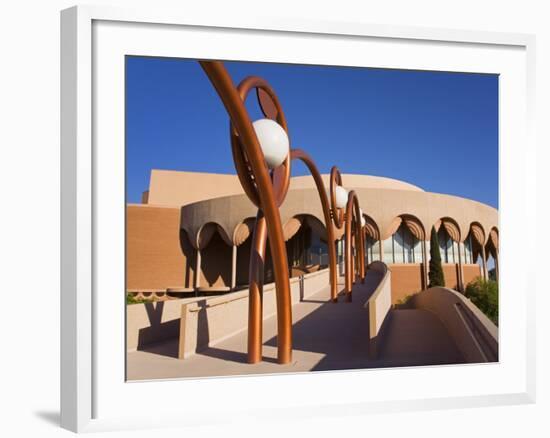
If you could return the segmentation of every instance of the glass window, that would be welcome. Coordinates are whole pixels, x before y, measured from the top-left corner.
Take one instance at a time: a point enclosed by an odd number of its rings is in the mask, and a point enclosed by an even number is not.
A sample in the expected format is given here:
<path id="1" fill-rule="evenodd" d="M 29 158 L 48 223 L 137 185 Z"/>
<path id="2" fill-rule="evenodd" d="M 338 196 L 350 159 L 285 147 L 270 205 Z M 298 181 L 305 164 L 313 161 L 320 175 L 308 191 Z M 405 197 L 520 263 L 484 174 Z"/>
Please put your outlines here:
<path id="1" fill-rule="evenodd" d="M 441 225 L 438 232 L 438 239 L 440 248 L 441 258 L 443 263 L 454 263 L 453 253 L 452 242 L 444 226 Z"/>
<path id="2" fill-rule="evenodd" d="M 365 244 L 366 248 L 366 263 L 371 263 L 372 261 L 379 260 L 379 258 L 378 241 L 374 240 L 371 236 L 366 236 L 366 240 Z"/>
<path id="3" fill-rule="evenodd" d="M 420 242 L 411 232 L 405 224 L 401 224 L 398 229 L 392 237 L 393 247 L 393 257 L 394 263 L 421 263 L 422 259 L 422 251 Z"/>
<path id="4" fill-rule="evenodd" d="M 383 261 L 388 264 L 394 263 L 393 250 L 393 238 L 391 237 L 383 241 Z"/>
<path id="5" fill-rule="evenodd" d="M 393 236 L 394 263 L 405 263 L 405 258 L 404 249 L 405 245 L 404 238 L 405 236 L 403 232 L 403 226 L 402 224 Z"/>
<path id="6" fill-rule="evenodd" d="M 422 244 L 423 243 L 419 240 L 415 239 L 415 242 L 413 250 L 414 252 L 414 259 L 415 263 L 423 263 Z"/>

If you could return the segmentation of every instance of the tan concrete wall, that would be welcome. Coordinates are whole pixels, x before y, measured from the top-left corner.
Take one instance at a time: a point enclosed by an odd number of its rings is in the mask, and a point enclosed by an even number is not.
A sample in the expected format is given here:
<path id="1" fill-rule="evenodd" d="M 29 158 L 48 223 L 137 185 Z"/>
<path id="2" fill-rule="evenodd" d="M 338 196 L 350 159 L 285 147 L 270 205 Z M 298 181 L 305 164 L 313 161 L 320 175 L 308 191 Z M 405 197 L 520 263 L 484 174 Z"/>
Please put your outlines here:
<path id="1" fill-rule="evenodd" d="M 245 194 L 236 175 L 226 174 L 213 174 L 197 172 L 185 172 L 153 169 L 151 172 L 149 190 L 147 203 L 151 205 L 160 205 L 178 207 L 195 202 L 225 196 Z"/>
<path id="2" fill-rule="evenodd" d="M 179 352 L 179 357 L 183 359 L 206 347 L 211 346 L 247 328 L 248 316 L 248 289 L 216 297 L 182 305 L 179 341 L 180 345 Z M 290 280 L 292 305 L 326 287 L 329 281 L 329 274 L 327 269 L 313 273 L 307 274 L 302 278 L 294 278 Z M 264 286 L 263 303 L 263 315 L 264 319 L 274 315 L 276 311 L 276 300 L 274 282 Z"/>
<path id="3" fill-rule="evenodd" d="M 477 264 L 465 264 L 464 266 L 463 264 L 464 285 L 465 287 L 471 282 L 482 275 L 481 267 Z"/>
<path id="4" fill-rule="evenodd" d="M 391 272 L 385 263 L 379 261 L 375 261 L 369 265 L 367 276 L 374 276 L 374 280 L 378 281 L 378 285 L 364 306 L 367 309 L 369 317 L 369 356 L 376 359 L 378 352 L 378 348 L 381 340 L 383 327 L 387 320 L 392 305 L 391 284 Z"/>
<path id="5" fill-rule="evenodd" d="M 458 290 L 458 264 L 447 264 L 443 263 L 442 266 L 444 275 L 445 283 L 445 287 L 452 288 L 450 289 Z"/>
<path id="6" fill-rule="evenodd" d="M 411 295 L 420 292 L 422 289 L 422 264 L 390 264 L 389 269 L 391 272 L 391 285 L 392 305 L 397 303 L 408 295 Z"/>
<path id="7" fill-rule="evenodd" d="M 461 294 L 448 288 L 435 287 L 422 292 L 414 297 L 413 304 L 415 308 L 427 310 L 436 315 L 441 321 L 467 362 L 472 363 L 498 361 L 498 329 L 492 321 L 486 316 L 469 300 Z"/>
<path id="8" fill-rule="evenodd" d="M 165 290 L 171 287 L 188 287 L 192 285 L 193 277 L 193 253 L 192 248 L 183 235 L 180 243 L 180 208 L 164 208 L 136 205 L 127 205 L 126 250 L 126 275 L 127 281 L 126 288 L 130 291 L 146 291 Z"/>
<path id="9" fill-rule="evenodd" d="M 127 350 L 132 351 L 144 345 L 178 337 L 182 328 L 184 335 L 184 349 L 187 355 L 194 353 L 197 349 L 210 345 L 246 328 L 248 311 L 248 289 L 209 298 L 190 298 L 142 304 L 127 305 Z M 291 279 L 292 302 L 294 303 L 315 293 L 327 285 L 329 281 L 329 274 L 327 269 L 305 275 L 303 282 L 298 278 Z M 264 318 L 274 315 L 276 310 L 275 290 L 273 282 L 264 286 Z M 184 327 L 180 328 L 180 320 L 184 306 Z"/>

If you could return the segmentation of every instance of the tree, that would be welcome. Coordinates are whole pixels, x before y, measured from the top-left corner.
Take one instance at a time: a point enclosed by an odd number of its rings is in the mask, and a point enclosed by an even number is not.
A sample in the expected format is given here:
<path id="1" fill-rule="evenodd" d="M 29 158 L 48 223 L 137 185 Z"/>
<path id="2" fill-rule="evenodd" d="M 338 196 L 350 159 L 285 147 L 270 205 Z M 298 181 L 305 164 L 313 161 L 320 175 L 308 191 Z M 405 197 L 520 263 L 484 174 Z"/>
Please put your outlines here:
<path id="1" fill-rule="evenodd" d="M 429 287 L 445 286 L 444 275 L 441 262 L 441 257 L 439 245 L 438 236 L 435 230 L 435 227 L 432 227 L 431 231 L 430 244 L 430 250 L 429 273 Z"/>

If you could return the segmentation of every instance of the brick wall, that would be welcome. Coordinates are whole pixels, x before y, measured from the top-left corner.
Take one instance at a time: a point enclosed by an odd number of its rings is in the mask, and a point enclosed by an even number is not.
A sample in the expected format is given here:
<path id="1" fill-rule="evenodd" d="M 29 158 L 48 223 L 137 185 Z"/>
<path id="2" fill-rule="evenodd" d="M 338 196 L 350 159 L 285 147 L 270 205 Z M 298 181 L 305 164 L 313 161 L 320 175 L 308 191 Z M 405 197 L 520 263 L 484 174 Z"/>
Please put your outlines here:
<path id="1" fill-rule="evenodd" d="M 390 264 L 389 268 L 391 272 L 391 286 L 392 304 L 395 304 L 406 296 L 419 292 L 423 289 L 422 280 L 422 264 Z"/>
<path id="2" fill-rule="evenodd" d="M 128 290 L 164 290 L 170 287 L 191 287 L 193 283 L 194 259 L 194 254 L 184 232 L 180 236 L 180 210 L 176 208 L 165 208 L 128 205 L 127 209 L 126 270 Z"/>

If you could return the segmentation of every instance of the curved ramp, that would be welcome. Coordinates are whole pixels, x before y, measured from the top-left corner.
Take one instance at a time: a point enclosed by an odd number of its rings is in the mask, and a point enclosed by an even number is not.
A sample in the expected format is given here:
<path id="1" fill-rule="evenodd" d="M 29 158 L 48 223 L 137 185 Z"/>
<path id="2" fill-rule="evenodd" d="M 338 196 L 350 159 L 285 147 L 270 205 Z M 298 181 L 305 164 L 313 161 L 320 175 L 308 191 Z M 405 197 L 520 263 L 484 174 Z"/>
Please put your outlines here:
<path id="1" fill-rule="evenodd" d="M 468 299 L 463 295 L 451 289 L 442 287 L 436 287 L 423 291 L 414 297 L 413 304 L 415 308 L 430 312 L 440 320 L 463 356 L 466 362 L 471 363 L 498 361 L 498 327 Z"/>

